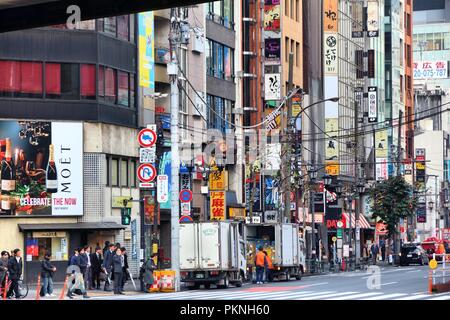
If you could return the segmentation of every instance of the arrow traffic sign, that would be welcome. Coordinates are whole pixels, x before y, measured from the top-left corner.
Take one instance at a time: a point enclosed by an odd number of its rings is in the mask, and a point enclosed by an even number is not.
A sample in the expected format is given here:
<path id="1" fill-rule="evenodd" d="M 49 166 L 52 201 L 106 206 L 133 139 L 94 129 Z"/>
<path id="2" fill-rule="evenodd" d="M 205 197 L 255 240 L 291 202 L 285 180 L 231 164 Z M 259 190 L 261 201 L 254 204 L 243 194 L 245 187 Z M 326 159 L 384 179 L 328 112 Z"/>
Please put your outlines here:
<path id="1" fill-rule="evenodd" d="M 138 167 L 137 172 L 137 174 L 140 181 L 143 182 L 147 183 L 151 182 L 155 179 L 156 175 L 156 168 L 151 164 L 142 164 Z"/>
<path id="2" fill-rule="evenodd" d="M 138 141 L 141 147 L 145 148 L 149 148 L 155 145 L 157 138 L 156 132 L 150 129 L 146 128 L 140 131 L 138 135 Z"/>

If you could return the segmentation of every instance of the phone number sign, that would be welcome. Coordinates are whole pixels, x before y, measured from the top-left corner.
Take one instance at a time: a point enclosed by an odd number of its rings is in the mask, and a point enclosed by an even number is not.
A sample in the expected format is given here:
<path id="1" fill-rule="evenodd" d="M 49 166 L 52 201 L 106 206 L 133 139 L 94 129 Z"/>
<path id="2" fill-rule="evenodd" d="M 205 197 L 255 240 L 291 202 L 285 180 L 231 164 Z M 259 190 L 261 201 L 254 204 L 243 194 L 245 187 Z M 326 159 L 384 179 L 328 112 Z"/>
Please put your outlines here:
<path id="1" fill-rule="evenodd" d="M 437 79 L 448 78 L 448 61 L 419 61 L 414 63 L 414 79 L 418 80 L 423 79 Z"/>

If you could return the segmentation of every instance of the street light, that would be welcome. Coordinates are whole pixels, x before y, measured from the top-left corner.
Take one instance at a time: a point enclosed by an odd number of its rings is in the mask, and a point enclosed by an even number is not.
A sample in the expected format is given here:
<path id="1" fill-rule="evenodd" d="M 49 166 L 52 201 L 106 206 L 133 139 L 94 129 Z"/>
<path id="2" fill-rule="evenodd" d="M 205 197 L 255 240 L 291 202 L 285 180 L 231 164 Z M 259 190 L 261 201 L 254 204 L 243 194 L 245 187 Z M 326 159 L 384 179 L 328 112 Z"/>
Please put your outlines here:
<path id="1" fill-rule="evenodd" d="M 341 182 L 339 181 L 338 181 L 335 186 L 335 189 L 336 193 L 338 196 L 339 198 L 342 194 L 343 190 L 343 186 Z"/>
<path id="2" fill-rule="evenodd" d="M 312 165 L 311 164 L 308 168 L 308 174 L 310 177 L 311 181 L 314 181 L 317 177 L 317 172 L 314 166 Z"/>
<path id="3" fill-rule="evenodd" d="M 365 191 L 365 185 L 361 180 L 356 187 L 357 191 L 359 194 L 363 194 Z"/>
<path id="4" fill-rule="evenodd" d="M 428 208 L 431 210 L 433 210 L 434 206 L 434 200 L 433 202 L 432 200 L 428 202 Z"/>

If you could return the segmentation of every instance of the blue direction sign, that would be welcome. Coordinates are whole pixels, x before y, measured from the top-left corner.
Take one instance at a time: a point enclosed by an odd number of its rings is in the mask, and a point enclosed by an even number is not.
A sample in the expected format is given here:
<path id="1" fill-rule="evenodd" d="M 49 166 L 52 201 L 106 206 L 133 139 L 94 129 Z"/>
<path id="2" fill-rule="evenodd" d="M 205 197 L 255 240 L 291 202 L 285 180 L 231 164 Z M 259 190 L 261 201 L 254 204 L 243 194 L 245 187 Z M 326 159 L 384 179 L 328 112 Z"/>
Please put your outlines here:
<path id="1" fill-rule="evenodd" d="M 179 195 L 179 198 L 181 202 L 191 202 L 192 200 L 193 195 L 191 190 L 184 189 L 183 191 L 182 189 Z"/>

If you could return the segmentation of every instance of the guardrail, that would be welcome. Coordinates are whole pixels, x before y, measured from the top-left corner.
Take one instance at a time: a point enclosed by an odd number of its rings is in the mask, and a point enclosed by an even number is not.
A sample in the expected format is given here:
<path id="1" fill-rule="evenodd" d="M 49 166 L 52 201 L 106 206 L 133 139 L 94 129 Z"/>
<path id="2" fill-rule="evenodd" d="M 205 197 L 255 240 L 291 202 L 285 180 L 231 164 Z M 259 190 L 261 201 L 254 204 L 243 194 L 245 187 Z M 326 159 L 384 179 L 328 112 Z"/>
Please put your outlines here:
<path id="1" fill-rule="evenodd" d="M 432 266 L 432 262 L 430 262 L 429 283 L 429 293 L 436 292 L 443 292 L 450 291 L 450 275 L 450 254 L 439 254 L 433 253 L 434 266 Z M 436 257 L 441 257 L 442 259 L 441 261 L 437 261 Z"/>

